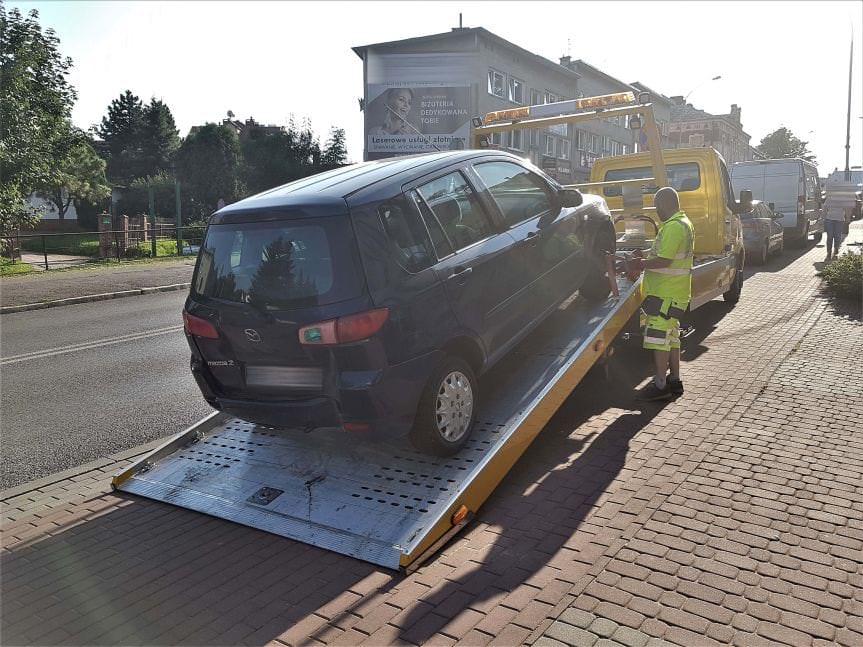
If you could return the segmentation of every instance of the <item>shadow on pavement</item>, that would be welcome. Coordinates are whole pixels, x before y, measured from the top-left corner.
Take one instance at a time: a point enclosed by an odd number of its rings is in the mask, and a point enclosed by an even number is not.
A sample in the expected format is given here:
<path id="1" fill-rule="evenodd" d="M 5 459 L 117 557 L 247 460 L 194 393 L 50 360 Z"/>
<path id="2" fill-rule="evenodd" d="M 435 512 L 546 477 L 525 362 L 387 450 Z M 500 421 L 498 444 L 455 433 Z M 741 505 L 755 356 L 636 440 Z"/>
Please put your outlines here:
<path id="1" fill-rule="evenodd" d="M 663 404 L 636 403 L 634 387 L 647 376 L 645 363 L 627 361 L 629 353 L 610 361 L 611 386 L 601 370 L 592 371 L 551 420 L 511 474 L 478 514 L 480 525 L 467 532 L 465 551 L 479 557 L 471 561 L 444 553 L 424 567 L 431 588 L 404 618 L 398 620 L 400 640 L 421 644 L 470 607 L 473 614 L 487 611 L 507 596 L 526 596 L 532 600 L 544 584 L 534 578 L 549 564 L 567 564 L 557 575 L 571 585 L 589 570 L 610 540 L 607 536 L 596 537 L 599 527 L 584 528 L 584 522 L 624 466 L 632 438 L 658 414 Z M 572 433 L 596 414 L 608 417 L 610 421 L 603 430 L 577 436 Z M 445 566 L 458 562 L 457 570 L 438 582 L 433 575 L 439 562 Z"/>
<path id="2" fill-rule="evenodd" d="M 804 255 L 808 253 L 815 248 L 824 248 L 824 244 L 808 240 L 806 244 L 802 247 L 796 248 L 790 246 L 786 246 L 782 254 L 771 256 L 767 263 L 762 266 L 757 266 L 747 262 L 745 266 L 744 277 L 748 278 L 759 273 L 775 273 L 781 271 Z"/>

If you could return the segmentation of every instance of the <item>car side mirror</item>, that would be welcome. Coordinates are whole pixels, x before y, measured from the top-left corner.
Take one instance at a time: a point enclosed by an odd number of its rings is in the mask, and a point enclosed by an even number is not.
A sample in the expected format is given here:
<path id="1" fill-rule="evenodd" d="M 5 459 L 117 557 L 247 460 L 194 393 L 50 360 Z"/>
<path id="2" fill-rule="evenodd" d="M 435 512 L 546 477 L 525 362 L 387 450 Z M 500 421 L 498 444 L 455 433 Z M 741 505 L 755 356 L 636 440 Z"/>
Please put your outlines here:
<path id="1" fill-rule="evenodd" d="M 580 191 L 576 189 L 564 188 L 558 191 L 558 198 L 561 207 L 579 207 L 583 202 L 583 197 Z"/>
<path id="2" fill-rule="evenodd" d="M 784 217 L 782 213 L 777 212 L 773 212 L 772 216 L 770 217 L 773 219 L 781 219 Z"/>
<path id="3" fill-rule="evenodd" d="M 740 197 L 739 201 L 741 210 L 743 212 L 747 212 L 752 210 L 752 201 L 753 199 L 751 190 L 745 189 L 740 191 Z"/>

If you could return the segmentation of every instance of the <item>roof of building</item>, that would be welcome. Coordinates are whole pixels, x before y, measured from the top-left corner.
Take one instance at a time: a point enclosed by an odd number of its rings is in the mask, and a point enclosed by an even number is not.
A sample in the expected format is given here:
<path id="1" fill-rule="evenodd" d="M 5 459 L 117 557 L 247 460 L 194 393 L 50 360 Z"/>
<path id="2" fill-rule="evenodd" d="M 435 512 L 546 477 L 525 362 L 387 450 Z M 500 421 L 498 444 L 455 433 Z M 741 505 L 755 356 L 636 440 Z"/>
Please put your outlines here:
<path id="1" fill-rule="evenodd" d="M 632 86 L 612 76 L 581 59 L 578 59 L 572 62 L 589 73 L 599 77 L 613 85 L 618 85 L 621 90 L 630 90 Z"/>
<path id="2" fill-rule="evenodd" d="M 691 104 L 679 105 L 674 104 L 671 108 L 671 121 L 687 121 L 703 119 L 709 119 L 722 117 L 722 115 L 714 115 L 693 107 Z"/>
<path id="3" fill-rule="evenodd" d="M 357 46 L 351 48 L 360 58 L 364 58 L 365 51 L 373 47 L 409 47 L 413 45 L 430 43 L 436 41 L 445 41 L 455 37 L 471 34 L 480 36 L 512 51 L 529 61 L 560 73 L 573 79 L 579 79 L 578 73 L 548 59 L 533 53 L 481 27 L 472 28 L 457 28 L 447 32 L 393 41 Z"/>
<path id="4" fill-rule="evenodd" d="M 674 103 L 671 98 L 661 93 L 654 90 L 648 86 L 638 81 L 636 81 L 629 84 L 635 89 L 642 92 L 648 92 L 651 96 L 651 101 L 659 100 L 670 105 Z"/>

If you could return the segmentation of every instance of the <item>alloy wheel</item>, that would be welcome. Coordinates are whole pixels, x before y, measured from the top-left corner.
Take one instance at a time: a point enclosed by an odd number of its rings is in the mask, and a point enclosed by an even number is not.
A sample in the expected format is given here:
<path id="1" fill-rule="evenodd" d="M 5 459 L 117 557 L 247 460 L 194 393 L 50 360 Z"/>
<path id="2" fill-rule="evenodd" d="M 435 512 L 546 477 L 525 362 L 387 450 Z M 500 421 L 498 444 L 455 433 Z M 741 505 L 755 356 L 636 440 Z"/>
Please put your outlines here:
<path id="1" fill-rule="evenodd" d="M 456 442 L 462 438 L 469 428 L 472 417 L 474 399 L 471 385 L 466 375 L 459 371 L 453 371 L 444 378 L 439 387 L 435 402 L 437 428 L 442 437 L 451 442 Z"/>

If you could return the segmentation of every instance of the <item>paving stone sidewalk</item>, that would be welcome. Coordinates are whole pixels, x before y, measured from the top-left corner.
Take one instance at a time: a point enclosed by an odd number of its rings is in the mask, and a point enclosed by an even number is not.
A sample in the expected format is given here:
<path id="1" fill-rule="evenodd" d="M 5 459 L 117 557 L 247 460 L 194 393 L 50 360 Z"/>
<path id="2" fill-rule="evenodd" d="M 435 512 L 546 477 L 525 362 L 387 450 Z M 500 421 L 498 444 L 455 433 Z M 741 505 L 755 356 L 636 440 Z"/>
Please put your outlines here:
<path id="1" fill-rule="evenodd" d="M 611 367 L 612 387 L 596 373 L 577 389 L 461 536 L 415 573 L 406 577 L 342 556 L 178 508 L 108 491 L 109 474 L 124 461 L 105 462 L 71 478 L 19 489 L 0 499 L 2 550 L 0 554 L 0 640 L 4 644 L 262 644 L 605 645 L 863 645 L 863 370 L 863 327 L 859 311 L 840 308 L 821 296 L 815 270 L 825 251 L 820 247 L 774 260 L 746 281 L 742 300 L 733 310 L 715 301 L 698 311 L 684 363 L 685 397 L 665 406 L 638 404 L 629 389 L 644 379 L 650 368 L 626 352 Z"/>
<path id="2" fill-rule="evenodd" d="M 56 300 L 185 283 L 190 282 L 195 262 L 195 258 L 186 258 L 117 266 L 34 273 L 0 278 L 0 306 L 5 307 L 39 303 Z"/>

